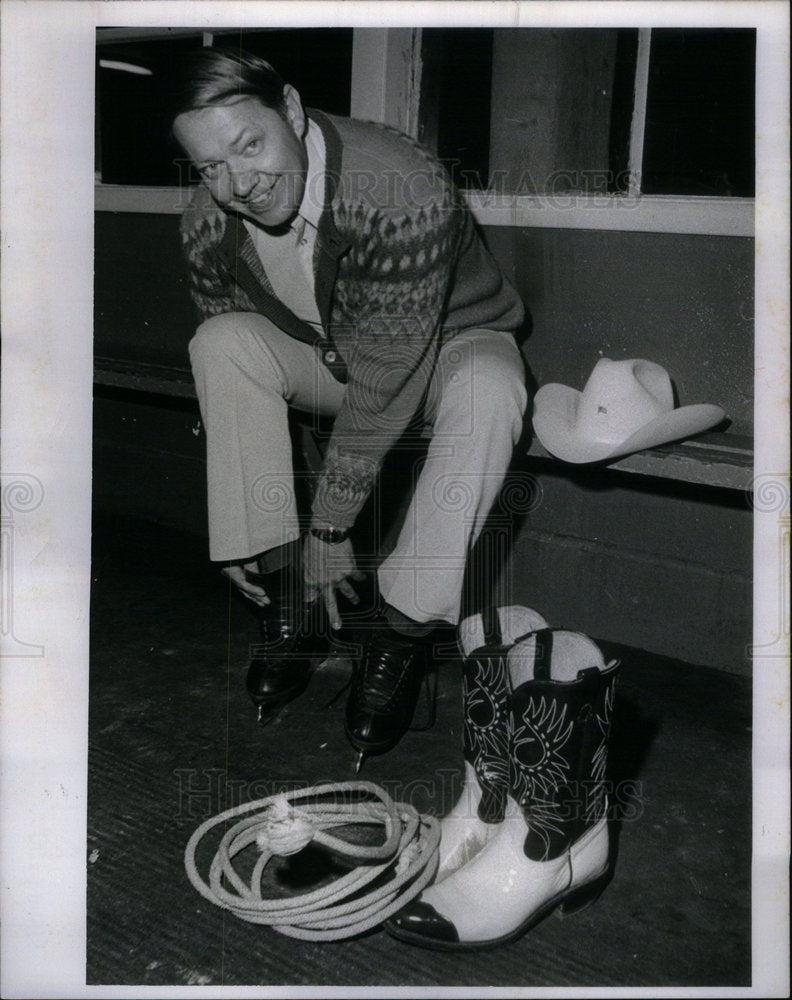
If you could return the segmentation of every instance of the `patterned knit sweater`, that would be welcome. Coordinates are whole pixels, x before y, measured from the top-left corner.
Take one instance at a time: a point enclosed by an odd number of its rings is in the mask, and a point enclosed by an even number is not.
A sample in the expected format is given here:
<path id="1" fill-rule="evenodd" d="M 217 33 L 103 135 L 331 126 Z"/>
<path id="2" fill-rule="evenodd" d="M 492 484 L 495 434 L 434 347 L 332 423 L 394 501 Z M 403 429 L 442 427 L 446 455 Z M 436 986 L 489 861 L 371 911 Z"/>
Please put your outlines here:
<path id="1" fill-rule="evenodd" d="M 440 164 L 407 137 L 384 126 L 308 112 L 322 129 L 326 152 L 325 199 L 314 254 L 315 292 L 325 336 L 317 345 L 320 358 L 348 386 L 315 488 L 312 510 L 314 524 L 350 527 L 371 491 L 383 458 L 420 410 L 441 344 L 463 330 L 477 327 L 512 331 L 523 321 L 523 306 L 477 235 L 470 212 Z M 205 187 L 199 186 L 183 216 L 181 228 L 192 296 L 202 318 L 233 311 L 254 311 L 267 316 L 288 334 L 311 343 L 317 336 L 275 298 L 252 241 L 240 218 L 218 208 Z"/>

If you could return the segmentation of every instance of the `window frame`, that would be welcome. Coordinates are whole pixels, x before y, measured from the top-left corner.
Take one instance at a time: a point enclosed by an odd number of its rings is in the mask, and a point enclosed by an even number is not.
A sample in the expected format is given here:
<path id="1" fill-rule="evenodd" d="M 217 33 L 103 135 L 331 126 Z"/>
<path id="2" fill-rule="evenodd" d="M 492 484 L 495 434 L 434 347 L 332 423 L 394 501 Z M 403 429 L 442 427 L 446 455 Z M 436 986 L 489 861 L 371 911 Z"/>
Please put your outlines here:
<path id="1" fill-rule="evenodd" d="M 642 195 L 639 186 L 643 146 L 652 28 L 640 28 L 638 42 L 635 95 L 629 158 L 630 184 L 626 194 L 511 195 L 480 191 L 463 192 L 477 222 L 483 226 L 601 230 L 751 237 L 755 235 L 755 199 L 706 196 Z M 390 124 L 413 136 L 417 134 L 421 76 L 421 28 L 354 29 L 351 81 L 351 116 Z M 190 192 L 181 188 L 105 184 L 98 176 L 95 185 L 95 211 L 180 215 Z M 102 29 L 101 44 L 147 38 L 199 36 L 194 29 Z M 211 45 L 217 30 L 201 32 L 203 45 Z"/>

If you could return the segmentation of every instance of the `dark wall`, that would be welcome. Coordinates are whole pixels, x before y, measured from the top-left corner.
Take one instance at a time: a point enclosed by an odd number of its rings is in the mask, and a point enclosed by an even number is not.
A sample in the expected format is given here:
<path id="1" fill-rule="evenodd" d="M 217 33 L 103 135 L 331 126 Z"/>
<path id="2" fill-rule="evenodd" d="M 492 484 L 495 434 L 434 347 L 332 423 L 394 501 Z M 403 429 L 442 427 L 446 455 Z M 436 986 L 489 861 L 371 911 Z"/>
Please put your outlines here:
<path id="1" fill-rule="evenodd" d="M 538 384 L 560 381 L 581 390 L 598 357 L 645 358 L 664 365 L 676 386 L 680 405 L 708 402 L 722 405 L 732 421 L 732 431 L 751 435 L 753 428 L 753 310 L 754 240 L 746 238 L 569 230 L 488 228 L 485 233 L 491 249 L 515 282 L 532 314 L 533 328 L 523 350 Z"/>
<path id="2" fill-rule="evenodd" d="M 187 346 L 196 326 L 196 319 L 188 294 L 185 268 L 182 262 L 179 232 L 179 217 L 174 215 L 96 212 L 95 217 L 95 312 L 94 349 L 97 356 L 183 365 L 188 365 Z"/>
<path id="3" fill-rule="evenodd" d="M 531 461 L 527 470 L 536 477 L 536 503 L 520 527 L 501 586 L 502 597 L 535 606 L 552 622 L 661 653 L 739 673 L 749 673 L 752 612 L 752 517 L 749 497 L 739 493 Z M 642 357 L 663 364 L 671 376 L 681 405 L 711 401 L 724 407 L 737 434 L 753 434 L 753 303 L 754 241 L 746 238 L 568 230 L 487 228 L 486 240 L 531 309 L 523 350 L 536 385 L 557 381 L 581 389 L 598 358 Z"/>
<path id="4" fill-rule="evenodd" d="M 617 474 L 529 465 L 535 502 L 517 533 L 497 590 L 502 603 L 526 604 L 539 610 L 551 623 L 676 658 L 737 673 L 749 674 L 752 612 L 752 514 L 747 497 L 742 494 Z"/>

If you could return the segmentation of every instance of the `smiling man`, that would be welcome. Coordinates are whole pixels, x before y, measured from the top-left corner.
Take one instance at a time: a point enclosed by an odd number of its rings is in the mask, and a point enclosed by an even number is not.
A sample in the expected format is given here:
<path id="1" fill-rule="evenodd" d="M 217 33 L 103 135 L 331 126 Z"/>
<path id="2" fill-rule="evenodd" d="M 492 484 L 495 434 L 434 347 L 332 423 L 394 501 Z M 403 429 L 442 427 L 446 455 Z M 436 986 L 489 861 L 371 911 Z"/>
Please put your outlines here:
<path id="1" fill-rule="evenodd" d="M 523 320 L 522 304 L 483 245 L 466 206 L 440 164 L 408 138 L 384 126 L 304 110 L 298 94 L 262 59 L 237 51 L 206 48 L 188 61 L 174 119 L 174 134 L 203 177 L 181 224 L 192 295 L 203 320 L 189 348 L 207 439 L 210 557 L 260 612 L 264 644 L 248 669 L 247 688 L 258 709 L 267 716 L 305 689 L 313 660 L 328 647 L 315 611 L 323 607 L 333 630 L 341 627 L 337 593 L 355 603 L 355 582 L 361 578 L 349 532 L 374 488 L 384 458 L 408 428 L 421 424 L 431 440 L 395 549 L 378 566 L 379 611 L 362 636 L 346 713 L 346 734 L 361 757 L 390 750 L 410 725 L 434 628 L 458 622 L 467 557 L 498 494 L 521 428 L 526 399 L 522 361 L 512 333 Z M 334 420 L 303 533 L 294 491 L 288 408 Z"/>

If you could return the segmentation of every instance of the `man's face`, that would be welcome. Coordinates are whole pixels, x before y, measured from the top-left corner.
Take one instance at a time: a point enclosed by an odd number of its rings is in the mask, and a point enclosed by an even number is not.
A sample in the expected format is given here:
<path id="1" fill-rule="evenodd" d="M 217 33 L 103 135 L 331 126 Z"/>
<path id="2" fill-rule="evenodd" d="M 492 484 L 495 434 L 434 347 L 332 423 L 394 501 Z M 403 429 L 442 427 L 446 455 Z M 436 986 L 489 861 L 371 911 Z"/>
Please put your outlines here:
<path id="1" fill-rule="evenodd" d="M 195 164 L 218 204 L 225 209 L 235 211 L 263 227 L 276 227 L 288 222 L 297 214 L 305 188 L 307 154 L 303 143 L 306 121 L 296 90 L 287 86 L 284 92 L 286 103 L 286 119 L 254 98 L 245 97 L 230 103 L 187 112 L 179 116 L 174 123 L 174 135 Z"/>

